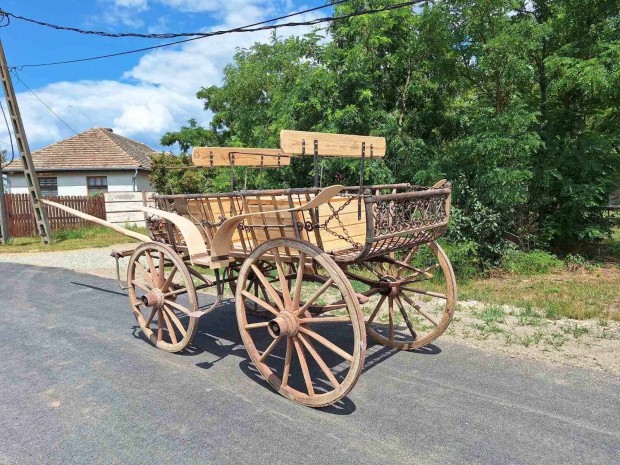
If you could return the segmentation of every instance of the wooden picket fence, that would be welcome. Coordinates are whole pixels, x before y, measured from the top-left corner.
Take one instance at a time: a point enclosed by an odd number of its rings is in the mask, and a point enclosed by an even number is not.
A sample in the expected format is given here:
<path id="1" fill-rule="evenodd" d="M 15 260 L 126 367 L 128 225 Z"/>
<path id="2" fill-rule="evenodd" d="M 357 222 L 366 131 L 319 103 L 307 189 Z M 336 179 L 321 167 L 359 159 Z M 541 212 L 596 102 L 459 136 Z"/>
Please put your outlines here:
<path id="1" fill-rule="evenodd" d="M 36 225 L 31 202 L 27 194 L 5 194 L 9 225 L 9 233 L 11 237 L 28 237 L 37 235 Z M 102 219 L 106 218 L 105 204 L 103 195 L 95 196 L 57 196 L 45 198 Z M 54 207 L 48 207 L 48 218 L 52 232 L 62 230 L 93 226 L 91 222 L 76 217 Z"/>

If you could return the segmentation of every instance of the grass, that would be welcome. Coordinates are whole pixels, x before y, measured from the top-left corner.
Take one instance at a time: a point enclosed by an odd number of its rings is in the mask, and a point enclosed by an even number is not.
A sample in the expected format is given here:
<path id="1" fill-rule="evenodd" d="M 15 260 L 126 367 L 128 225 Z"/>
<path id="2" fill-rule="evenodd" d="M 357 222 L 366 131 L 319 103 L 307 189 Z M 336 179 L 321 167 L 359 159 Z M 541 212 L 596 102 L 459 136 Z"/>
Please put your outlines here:
<path id="1" fill-rule="evenodd" d="M 58 231 L 53 234 L 52 244 L 48 245 L 43 245 L 39 237 L 18 238 L 14 238 L 10 240 L 9 244 L 4 245 L 0 245 L 0 254 L 7 253 L 41 252 L 56 251 L 63 251 L 95 247 L 97 248 L 126 243 L 137 242 L 133 239 L 104 227 L 89 227 L 63 231 Z M 146 233 L 145 228 L 128 228 L 134 231 Z"/>
<path id="2" fill-rule="evenodd" d="M 611 238 L 598 244 L 595 250 L 588 251 L 589 260 L 580 255 L 568 255 L 562 261 L 547 252 L 537 251 L 526 253 L 511 250 L 504 259 L 501 270 L 493 270 L 489 277 L 474 277 L 470 279 L 458 279 L 458 296 L 460 300 L 477 300 L 493 305 L 511 305 L 519 308 L 517 316 L 520 324 L 539 325 L 542 318 L 554 319 L 569 318 L 580 320 L 594 318 L 604 321 L 611 320 L 620 321 L 620 228 L 615 230 Z"/>
<path id="3" fill-rule="evenodd" d="M 541 312 L 546 318 L 555 319 L 563 318 L 584 319 L 594 318 L 620 321 L 620 268 L 616 265 L 608 265 L 592 270 L 584 270 L 577 272 L 561 270 L 542 275 L 528 276 L 505 274 L 484 279 L 473 279 L 459 283 L 458 295 L 460 300 L 475 300 L 497 305 L 513 305 L 525 310 L 519 318 L 537 320 L 533 313 Z"/>

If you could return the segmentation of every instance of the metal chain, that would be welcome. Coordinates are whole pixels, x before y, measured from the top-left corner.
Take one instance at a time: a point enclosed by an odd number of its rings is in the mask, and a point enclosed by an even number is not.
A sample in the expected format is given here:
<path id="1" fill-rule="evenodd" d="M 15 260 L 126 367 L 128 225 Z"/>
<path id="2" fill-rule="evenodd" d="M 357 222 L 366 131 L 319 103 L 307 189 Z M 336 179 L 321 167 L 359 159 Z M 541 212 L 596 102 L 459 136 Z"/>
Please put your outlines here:
<path id="1" fill-rule="evenodd" d="M 327 232 L 346 242 L 350 243 L 356 250 L 362 247 L 359 243 L 355 242 L 350 236 L 347 231 L 347 229 L 340 219 L 339 214 L 350 204 L 354 197 L 349 197 L 345 203 L 336 210 L 330 202 L 326 203 L 332 211 L 332 214 L 327 218 L 323 224 L 319 226 L 323 228 Z M 342 229 L 346 237 L 334 231 L 328 227 L 328 223 L 334 218 L 337 220 L 339 225 Z"/>

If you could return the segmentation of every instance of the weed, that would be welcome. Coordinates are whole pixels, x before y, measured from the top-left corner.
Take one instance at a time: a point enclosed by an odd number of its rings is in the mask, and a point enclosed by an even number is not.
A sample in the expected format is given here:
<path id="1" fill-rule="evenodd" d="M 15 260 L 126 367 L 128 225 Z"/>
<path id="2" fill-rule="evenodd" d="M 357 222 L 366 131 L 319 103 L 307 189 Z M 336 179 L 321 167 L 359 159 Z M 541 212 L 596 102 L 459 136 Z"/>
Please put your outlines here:
<path id="1" fill-rule="evenodd" d="M 564 267 L 570 271 L 586 270 L 591 271 L 595 269 L 596 267 L 582 256 L 578 254 L 567 254 L 564 258 Z"/>
<path id="2" fill-rule="evenodd" d="M 525 326 L 542 326 L 543 322 L 539 313 L 530 306 L 532 305 L 526 305 L 526 307 L 520 310 L 517 316 L 517 320 L 520 325 Z"/>
<path id="3" fill-rule="evenodd" d="M 498 306 L 490 306 L 479 312 L 473 312 L 474 315 L 483 320 L 484 323 L 488 325 L 492 323 L 500 322 L 501 323 L 505 322 L 506 315 L 504 310 Z"/>
<path id="4" fill-rule="evenodd" d="M 572 334 L 574 338 L 578 338 L 585 334 L 589 333 L 589 329 L 588 328 L 583 326 L 579 326 L 576 324 L 572 324 L 563 327 L 562 330 L 565 334 Z"/>

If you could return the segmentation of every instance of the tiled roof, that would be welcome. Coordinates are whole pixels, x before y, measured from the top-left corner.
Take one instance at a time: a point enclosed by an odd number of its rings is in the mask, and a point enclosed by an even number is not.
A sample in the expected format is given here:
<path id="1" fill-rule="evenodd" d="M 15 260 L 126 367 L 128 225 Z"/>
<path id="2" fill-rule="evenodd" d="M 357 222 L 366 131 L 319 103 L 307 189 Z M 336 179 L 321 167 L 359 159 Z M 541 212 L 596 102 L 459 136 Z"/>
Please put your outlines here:
<path id="1" fill-rule="evenodd" d="M 37 171 L 54 170 L 90 170 L 99 169 L 103 170 L 110 169 L 150 169 L 150 155 L 155 154 L 154 150 L 144 144 L 113 133 L 111 129 L 99 128 L 93 128 L 77 135 L 46 147 L 32 153 L 33 161 Z M 15 161 L 6 167 L 5 171 L 22 171 L 22 163 L 17 156 Z"/>

